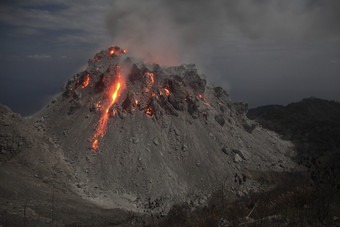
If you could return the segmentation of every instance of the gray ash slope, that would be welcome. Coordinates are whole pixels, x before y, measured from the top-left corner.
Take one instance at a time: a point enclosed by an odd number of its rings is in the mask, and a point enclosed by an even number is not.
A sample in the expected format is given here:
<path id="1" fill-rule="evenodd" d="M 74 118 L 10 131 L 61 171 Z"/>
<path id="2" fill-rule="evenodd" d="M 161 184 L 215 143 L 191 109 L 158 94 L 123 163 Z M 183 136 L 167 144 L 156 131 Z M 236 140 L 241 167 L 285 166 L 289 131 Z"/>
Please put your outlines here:
<path id="1" fill-rule="evenodd" d="M 221 188 L 222 183 L 227 179 L 227 190 L 233 193 L 259 190 L 257 182 L 249 180 L 240 185 L 242 171 L 291 171 L 296 167 L 291 158 L 294 154 L 294 148 L 290 142 L 281 140 L 277 135 L 258 126 L 246 117 L 247 107 L 246 103 L 233 103 L 226 92 L 221 88 L 208 85 L 206 81 L 198 72 L 194 65 L 184 65 L 173 67 L 161 67 L 156 64 L 144 64 L 128 56 L 118 46 L 101 52 L 89 60 L 87 68 L 70 79 L 65 86 L 64 92 L 54 98 L 50 104 L 38 113 L 25 120 L 34 125 L 40 136 L 56 153 L 50 155 L 51 160 L 57 156 L 64 178 L 58 179 L 66 187 L 86 199 L 106 208 L 121 208 L 138 211 L 156 207 L 155 211 L 169 210 L 170 205 L 196 199 L 203 201 L 214 191 Z M 103 136 L 97 134 L 100 126 L 99 122 L 106 113 L 108 117 L 106 132 Z M 110 95 L 119 81 L 121 85 L 116 101 L 111 105 Z M 94 140 L 98 140 L 99 149 L 93 149 Z M 31 151 L 32 155 L 39 156 L 44 150 L 35 153 Z M 47 164 L 50 157 L 44 157 Z"/>

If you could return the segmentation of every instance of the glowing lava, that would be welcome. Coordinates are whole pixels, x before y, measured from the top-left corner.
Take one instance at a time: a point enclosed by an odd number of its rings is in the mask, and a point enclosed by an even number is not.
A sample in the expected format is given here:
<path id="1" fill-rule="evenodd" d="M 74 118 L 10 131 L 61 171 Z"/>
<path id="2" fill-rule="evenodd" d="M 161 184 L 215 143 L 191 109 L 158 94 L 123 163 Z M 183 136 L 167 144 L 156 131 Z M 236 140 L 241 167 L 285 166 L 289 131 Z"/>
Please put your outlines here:
<path id="1" fill-rule="evenodd" d="M 110 101 L 103 109 L 105 110 L 102 115 L 100 119 L 96 125 L 96 129 L 97 128 L 95 133 L 91 140 L 92 144 L 92 150 L 96 150 L 99 148 L 98 144 L 98 140 L 99 136 L 103 137 L 105 135 L 106 131 L 107 122 L 110 114 L 109 111 L 110 107 L 116 102 L 118 95 L 119 97 L 119 93 L 121 86 L 121 82 L 118 81 L 117 83 L 113 83 L 109 90 L 109 93 Z M 118 77 L 120 80 L 120 73 L 118 73 Z"/>
<path id="2" fill-rule="evenodd" d="M 111 50 L 110 49 L 109 54 L 112 55 L 114 54 L 118 56 L 119 55 L 122 53 L 126 53 L 128 51 L 125 49 L 118 49 L 120 48 L 116 49 L 115 48 Z"/>
<path id="3" fill-rule="evenodd" d="M 84 88 L 88 86 L 89 82 L 89 74 L 87 74 L 85 79 L 83 83 L 82 84 L 82 88 Z"/>
<path id="4" fill-rule="evenodd" d="M 150 116 L 152 116 L 154 113 L 151 107 L 150 107 L 146 109 L 145 108 L 145 113 Z"/>
<path id="5" fill-rule="evenodd" d="M 150 89 L 153 85 L 155 81 L 154 78 L 154 74 L 152 73 L 146 72 L 145 75 L 146 84 L 147 86 L 146 90 L 148 93 Z"/>
<path id="6" fill-rule="evenodd" d="M 199 94 L 199 96 L 201 100 L 205 105 L 210 106 L 210 105 L 203 96 L 202 94 Z"/>
<path id="7" fill-rule="evenodd" d="M 170 95 L 170 92 L 168 88 L 163 88 L 164 92 L 165 90 L 166 96 L 168 96 Z"/>

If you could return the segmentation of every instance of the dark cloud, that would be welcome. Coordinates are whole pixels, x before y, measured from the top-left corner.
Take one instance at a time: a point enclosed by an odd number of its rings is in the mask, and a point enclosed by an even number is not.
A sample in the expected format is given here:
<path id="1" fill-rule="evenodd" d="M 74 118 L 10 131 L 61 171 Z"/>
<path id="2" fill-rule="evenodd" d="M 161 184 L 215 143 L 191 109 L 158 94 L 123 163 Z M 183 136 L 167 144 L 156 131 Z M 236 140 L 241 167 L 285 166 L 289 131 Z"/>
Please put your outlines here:
<path id="1" fill-rule="evenodd" d="M 77 42 L 88 43 L 107 43 L 106 29 L 104 23 L 105 14 L 107 7 L 111 5 L 105 0 L 95 1 L 86 0 L 82 1 L 70 1 L 56 0 L 52 1 L 36 0 L 31 1 L 18 1 L 3 3 L 0 9 L 0 23 L 10 26 L 5 35 L 10 36 L 30 35 L 53 34 L 57 34 L 55 38 L 61 43 L 73 43 Z"/>
<path id="2" fill-rule="evenodd" d="M 58 92 L 60 87 L 66 80 L 80 69 L 94 53 L 111 45 L 119 45 L 128 49 L 128 52 L 144 57 L 147 61 L 168 64 L 196 63 L 200 71 L 206 74 L 209 81 L 228 90 L 234 100 L 244 99 L 252 106 L 271 103 L 287 103 L 308 96 L 316 96 L 324 98 L 340 100 L 340 53 L 340 0 L 304 0 L 294 1 L 272 0 L 242 1 L 238 0 L 182 1 L 150 0 L 146 1 L 132 0 L 99 1 L 83 0 L 68 1 L 64 0 L 2 0 L 0 4 L 0 51 L 1 69 L 0 102 L 9 105 L 16 111 L 27 114 L 38 110 L 49 97 Z"/>
<path id="3" fill-rule="evenodd" d="M 59 92 L 61 87 L 67 79 L 82 68 L 93 54 L 101 48 L 105 48 L 110 42 L 105 25 L 105 13 L 110 3 L 104 0 L 94 1 L 89 0 L 73 1 L 55 0 L 51 1 L 41 0 L 34 0 L 20 1 L 0 1 L 0 62 L 1 67 L 0 102 L 23 114 L 30 114 L 40 109 L 48 100 L 52 96 Z"/>
<path id="4" fill-rule="evenodd" d="M 31 55 L 27 56 L 28 58 L 38 60 L 50 60 L 52 57 L 50 55 L 40 54 L 33 54 L 35 55 Z"/>

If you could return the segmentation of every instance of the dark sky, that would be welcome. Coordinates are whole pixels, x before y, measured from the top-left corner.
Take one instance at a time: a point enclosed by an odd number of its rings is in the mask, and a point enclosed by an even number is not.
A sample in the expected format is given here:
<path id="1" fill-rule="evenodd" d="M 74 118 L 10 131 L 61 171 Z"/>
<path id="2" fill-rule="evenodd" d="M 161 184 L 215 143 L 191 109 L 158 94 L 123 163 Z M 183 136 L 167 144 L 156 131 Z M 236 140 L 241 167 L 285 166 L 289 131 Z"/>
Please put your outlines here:
<path id="1" fill-rule="evenodd" d="M 340 101 L 340 0 L 242 0 L 194 0 L 181 1 L 153 0 L 99 0 L 95 1 L 91 0 L 0 0 L 0 68 L 0 103 L 7 105 L 15 111 L 25 115 L 38 111 L 54 95 L 60 92 L 60 88 L 68 78 L 81 70 L 95 53 L 112 45 L 118 45 L 127 49 L 129 53 L 146 58 L 150 61 L 167 65 L 187 63 L 195 63 L 201 72 L 206 74 L 208 81 L 216 86 L 222 86 L 228 91 L 234 101 L 247 101 L 251 107 L 268 104 L 285 104 L 311 96 Z"/>

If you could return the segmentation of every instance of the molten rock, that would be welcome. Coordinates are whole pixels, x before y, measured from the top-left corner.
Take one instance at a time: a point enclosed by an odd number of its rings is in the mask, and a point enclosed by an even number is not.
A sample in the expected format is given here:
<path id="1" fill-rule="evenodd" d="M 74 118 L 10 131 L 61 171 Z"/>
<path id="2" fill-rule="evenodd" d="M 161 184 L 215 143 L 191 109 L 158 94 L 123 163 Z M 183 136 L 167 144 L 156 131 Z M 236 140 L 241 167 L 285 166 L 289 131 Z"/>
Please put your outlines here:
<path id="1" fill-rule="evenodd" d="M 259 127 L 247 127 L 253 125 L 246 117 L 247 105 L 243 103 L 234 104 L 223 88 L 207 85 L 206 80 L 199 75 L 194 65 L 184 65 L 173 67 L 161 67 L 156 64 L 145 64 L 125 55 L 125 50 L 115 47 L 100 52 L 89 60 L 87 68 L 70 79 L 67 83 L 62 96 L 57 98 L 55 102 L 31 118 L 33 121 L 44 117 L 46 138 L 53 137 L 61 157 L 60 161 L 66 166 L 62 171 L 70 176 L 64 181 L 71 190 L 101 206 L 116 207 L 138 211 L 144 210 L 150 202 L 158 201 L 154 211 L 167 211 L 172 204 L 188 201 L 202 195 L 208 195 L 219 189 L 226 179 L 231 179 L 225 184 L 228 189 L 239 186 L 231 178 L 236 174 L 241 175 L 242 169 L 261 171 L 287 171 L 293 168 L 294 164 L 286 154 L 293 151 L 290 143 L 279 139 L 271 133 Z M 284 159 L 285 169 L 278 166 L 266 165 Z M 2 149 L 13 149 L 13 155 L 18 151 L 11 145 L 1 144 Z M 69 180 L 77 181 L 70 187 Z M 77 186 L 77 182 L 82 182 L 81 187 Z M 248 180 L 248 184 L 257 184 Z"/>

